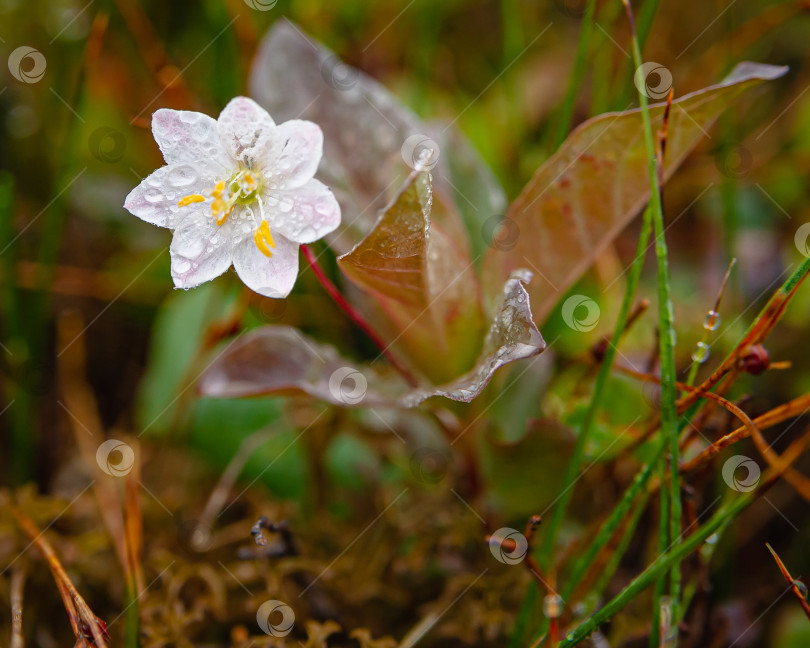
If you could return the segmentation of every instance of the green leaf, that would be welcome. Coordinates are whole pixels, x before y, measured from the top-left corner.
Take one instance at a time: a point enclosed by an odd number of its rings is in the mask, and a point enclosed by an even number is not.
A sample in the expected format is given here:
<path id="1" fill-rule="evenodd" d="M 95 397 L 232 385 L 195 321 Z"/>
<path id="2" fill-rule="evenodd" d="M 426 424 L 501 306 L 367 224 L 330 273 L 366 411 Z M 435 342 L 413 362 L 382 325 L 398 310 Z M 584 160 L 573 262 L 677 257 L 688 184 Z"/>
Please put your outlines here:
<path id="1" fill-rule="evenodd" d="M 172 293 L 165 301 L 155 319 L 146 370 L 140 388 L 137 400 L 137 420 L 140 430 L 155 433 L 165 432 L 175 421 L 181 394 L 186 386 L 192 364 L 202 348 L 207 322 L 223 313 L 223 293 L 215 284 L 209 283 L 192 290 Z"/>
<path id="2" fill-rule="evenodd" d="M 219 469 L 224 469 L 235 455 L 246 438 L 262 429 L 266 430 L 266 439 L 253 453 L 241 473 L 241 478 L 247 482 L 259 480 L 279 496 L 301 500 L 305 498 L 311 481 L 307 458 L 303 442 L 298 439 L 298 434 L 282 415 L 282 399 L 200 399 L 197 404 L 193 425 L 192 444 Z"/>
<path id="3" fill-rule="evenodd" d="M 376 451 L 366 443 L 351 434 L 341 433 L 333 438 L 326 449 L 325 456 L 325 464 L 331 478 L 337 485 L 346 487 L 353 490 L 362 490 L 378 480 L 381 472 L 381 463 Z"/>
<path id="4" fill-rule="evenodd" d="M 542 165 L 517 199 L 510 205 L 505 216 L 506 228 L 517 233 L 509 245 L 493 246 L 485 257 L 483 268 L 486 294 L 493 294 L 506 276 L 516 268 L 528 267 L 538 275 L 538 280 L 530 286 L 535 320 L 543 321 L 558 299 L 582 274 L 648 200 L 650 189 L 640 110 L 600 115 L 582 124 L 570 135 L 557 152 Z M 722 83 L 684 96 L 672 103 L 666 150 L 665 173 L 668 178 L 703 137 L 716 118 L 744 91 L 765 80 L 775 79 L 784 74 L 787 68 L 751 63 L 740 63 Z M 661 127 L 665 104 L 650 106 L 650 115 L 655 131 Z"/>

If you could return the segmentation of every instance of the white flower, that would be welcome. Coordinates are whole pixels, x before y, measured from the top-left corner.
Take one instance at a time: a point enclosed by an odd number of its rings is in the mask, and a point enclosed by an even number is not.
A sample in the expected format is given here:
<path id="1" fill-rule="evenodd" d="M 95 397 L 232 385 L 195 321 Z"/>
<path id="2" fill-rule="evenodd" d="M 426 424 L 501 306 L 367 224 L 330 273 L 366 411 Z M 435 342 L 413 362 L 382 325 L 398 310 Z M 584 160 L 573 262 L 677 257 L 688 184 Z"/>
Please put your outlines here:
<path id="1" fill-rule="evenodd" d="M 266 111 L 249 98 L 238 97 L 230 101 L 217 120 L 198 112 L 162 109 L 153 114 L 152 131 L 167 164 L 156 170 L 127 196 L 124 206 L 134 215 L 150 223 L 174 230 L 171 246 L 171 272 L 177 288 L 191 288 L 219 276 L 233 264 L 239 277 L 253 291 L 269 297 L 286 297 L 294 285 L 298 270 L 298 246 L 316 241 L 332 231 L 340 224 L 340 208 L 331 190 L 313 177 L 322 155 L 323 134 L 318 126 L 310 121 L 292 120 L 276 125 Z"/>

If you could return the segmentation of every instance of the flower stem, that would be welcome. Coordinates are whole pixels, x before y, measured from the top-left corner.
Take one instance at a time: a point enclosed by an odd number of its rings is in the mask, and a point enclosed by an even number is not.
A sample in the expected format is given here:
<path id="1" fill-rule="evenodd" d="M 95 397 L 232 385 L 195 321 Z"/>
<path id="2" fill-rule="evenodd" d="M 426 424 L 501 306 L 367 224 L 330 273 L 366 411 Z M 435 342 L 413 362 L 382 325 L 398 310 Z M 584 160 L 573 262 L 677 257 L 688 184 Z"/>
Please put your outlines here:
<path id="1" fill-rule="evenodd" d="M 412 372 L 399 361 L 391 352 L 389 347 L 359 312 L 347 301 L 334 284 L 326 275 L 318 263 L 317 258 L 309 246 L 303 243 L 300 248 L 307 263 L 325 290 L 353 322 L 358 325 L 377 347 L 381 353 L 408 384 L 414 387 L 418 387 L 418 382 Z"/>

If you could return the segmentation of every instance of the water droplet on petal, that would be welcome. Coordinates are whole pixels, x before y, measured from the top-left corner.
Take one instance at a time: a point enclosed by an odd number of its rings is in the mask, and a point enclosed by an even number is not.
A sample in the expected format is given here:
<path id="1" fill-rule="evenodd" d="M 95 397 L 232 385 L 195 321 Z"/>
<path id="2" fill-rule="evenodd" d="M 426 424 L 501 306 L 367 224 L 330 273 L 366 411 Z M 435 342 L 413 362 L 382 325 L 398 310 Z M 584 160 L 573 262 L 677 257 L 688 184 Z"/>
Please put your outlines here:
<path id="1" fill-rule="evenodd" d="M 191 267 L 191 262 L 187 258 L 183 257 L 175 257 L 174 261 L 173 266 L 174 271 L 179 274 L 183 274 L 187 272 Z"/>
<path id="2" fill-rule="evenodd" d="M 170 185 L 177 187 L 181 187 L 189 185 L 197 180 L 198 176 L 195 170 L 190 165 L 184 165 L 174 168 L 169 172 L 167 180 Z"/>
<path id="3" fill-rule="evenodd" d="M 148 188 L 144 193 L 144 198 L 149 202 L 153 203 L 157 203 L 162 201 L 164 197 L 163 192 L 156 188 Z"/>

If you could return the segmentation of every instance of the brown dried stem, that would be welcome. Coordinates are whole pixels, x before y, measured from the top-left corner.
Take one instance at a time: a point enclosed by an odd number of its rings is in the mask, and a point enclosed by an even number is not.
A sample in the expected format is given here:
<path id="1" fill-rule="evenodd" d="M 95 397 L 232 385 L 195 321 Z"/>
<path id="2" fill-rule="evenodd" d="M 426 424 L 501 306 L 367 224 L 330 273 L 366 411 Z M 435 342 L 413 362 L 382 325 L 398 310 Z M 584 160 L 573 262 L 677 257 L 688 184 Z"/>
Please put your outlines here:
<path id="1" fill-rule="evenodd" d="M 93 639 L 94 645 L 98 648 L 106 648 L 107 644 L 105 639 L 106 629 L 92 611 L 70 580 L 50 543 L 42 532 L 25 512 L 16 503 L 10 502 L 10 509 L 22 530 L 26 533 L 45 559 L 50 569 L 62 596 L 78 644 L 87 645 L 83 628 L 87 628 Z"/>

